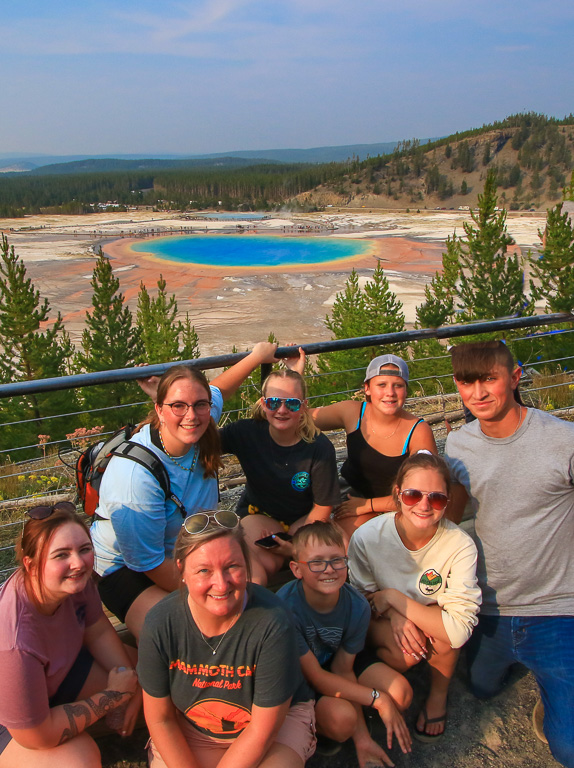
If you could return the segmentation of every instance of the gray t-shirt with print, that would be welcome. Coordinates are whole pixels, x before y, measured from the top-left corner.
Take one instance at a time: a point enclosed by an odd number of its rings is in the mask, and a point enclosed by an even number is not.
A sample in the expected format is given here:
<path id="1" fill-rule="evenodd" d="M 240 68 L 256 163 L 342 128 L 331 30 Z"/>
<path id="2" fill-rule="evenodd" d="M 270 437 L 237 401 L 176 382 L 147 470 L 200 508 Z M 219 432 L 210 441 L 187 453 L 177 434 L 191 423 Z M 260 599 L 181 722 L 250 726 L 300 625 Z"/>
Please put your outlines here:
<path id="1" fill-rule="evenodd" d="M 278 597 L 259 586 L 249 585 L 249 596 L 245 609 L 236 623 L 225 636 L 203 639 L 192 617 L 186 598 L 176 592 L 163 599 L 147 614 L 138 649 L 138 677 L 144 691 L 154 698 L 171 697 L 175 706 L 201 732 L 216 739 L 235 739 L 250 722 L 252 704 L 262 707 L 277 707 L 292 696 L 291 705 L 310 698 L 300 670 L 294 629 L 285 609 Z"/>
<path id="2" fill-rule="evenodd" d="M 574 424 L 559 419 L 545 412 L 528 408 L 524 421 L 516 433 L 506 438 L 491 438 L 482 433 L 478 420 L 450 433 L 447 439 L 445 456 L 455 480 L 465 486 L 474 510 L 478 559 L 477 576 L 484 595 L 481 613 L 488 615 L 529 616 L 574 615 L 574 484 Z"/>

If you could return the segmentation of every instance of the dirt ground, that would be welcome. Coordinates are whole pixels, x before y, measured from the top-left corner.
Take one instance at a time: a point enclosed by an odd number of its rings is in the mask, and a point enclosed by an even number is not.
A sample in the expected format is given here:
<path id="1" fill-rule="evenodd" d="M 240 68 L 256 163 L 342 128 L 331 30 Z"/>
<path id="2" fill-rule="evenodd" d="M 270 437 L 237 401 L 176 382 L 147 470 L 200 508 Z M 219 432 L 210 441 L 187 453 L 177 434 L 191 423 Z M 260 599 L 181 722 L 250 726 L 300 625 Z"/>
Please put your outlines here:
<path id="1" fill-rule="evenodd" d="M 405 756 L 395 746 L 389 754 L 398 768 L 560 768 L 560 764 L 553 759 L 547 746 L 537 739 L 532 729 L 530 718 L 537 696 L 537 687 L 531 675 L 522 668 L 516 668 L 508 686 L 499 696 L 487 702 L 478 701 L 467 691 L 464 672 L 465 660 L 463 651 L 451 688 L 449 699 L 449 716 L 445 737 L 435 745 L 422 744 L 414 740 L 411 754 Z M 103 759 L 103 768 L 145 768 L 147 764 L 144 751 L 148 732 L 141 729 L 128 739 L 122 740 L 116 735 L 98 739 Z M 336 756 L 327 758 L 316 755 L 307 762 L 307 768 L 358 768 L 353 743 L 347 742 Z M 412 726 L 422 703 L 427 684 L 428 667 L 413 670 L 409 678 L 415 691 L 414 701 L 406 717 L 408 724 Z M 384 726 L 370 718 L 371 733 L 377 742 L 384 746 L 386 739 Z"/>

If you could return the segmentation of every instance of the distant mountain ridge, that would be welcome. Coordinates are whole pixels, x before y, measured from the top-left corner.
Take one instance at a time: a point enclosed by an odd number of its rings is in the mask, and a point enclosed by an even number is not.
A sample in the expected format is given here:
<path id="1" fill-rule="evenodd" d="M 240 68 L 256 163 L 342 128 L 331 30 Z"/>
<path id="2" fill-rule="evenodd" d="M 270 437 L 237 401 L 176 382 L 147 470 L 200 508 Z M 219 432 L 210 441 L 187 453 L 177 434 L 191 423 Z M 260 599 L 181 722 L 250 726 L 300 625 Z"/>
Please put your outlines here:
<path id="1" fill-rule="evenodd" d="M 0 173 L 53 173 L 104 172 L 116 170 L 133 170 L 182 168 L 197 166 L 215 166 L 218 159 L 222 166 L 238 166 L 256 163 L 274 162 L 279 163 L 317 163 L 344 162 L 349 159 L 363 159 L 393 152 L 399 141 L 372 144 L 360 144 L 317 147 L 305 149 L 285 149 L 245 150 L 197 155 L 156 154 L 128 155 L 77 155 L 61 156 L 32 154 L 19 156 L 12 153 L 0 153 Z M 424 144 L 435 139 L 423 139 L 420 144 Z"/>

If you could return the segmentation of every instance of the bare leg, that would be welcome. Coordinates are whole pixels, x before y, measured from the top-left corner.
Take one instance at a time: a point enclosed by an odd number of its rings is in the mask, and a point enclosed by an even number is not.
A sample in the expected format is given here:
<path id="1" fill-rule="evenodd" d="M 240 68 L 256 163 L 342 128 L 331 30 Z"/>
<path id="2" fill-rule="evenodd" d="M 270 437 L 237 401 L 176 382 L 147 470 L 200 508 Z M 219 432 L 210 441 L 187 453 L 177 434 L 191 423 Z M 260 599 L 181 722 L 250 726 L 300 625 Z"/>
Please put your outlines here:
<path id="1" fill-rule="evenodd" d="M 304 768 L 304 763 L 297 753 L 289 747 L 283 744 L 275 742 L 271 747 L 263 759 L 258 765 L 258 768 Z"/>
<path id="2" fill-rule="evenodd" d="M 459 654 L 459 649 L 453 649 L 448 644 L 441 641 L 435 640 L 433 645 L 429 644 L 429 651 L 428 662 L 431 668 L 431 685 L 428 697 L 425 705 L 428 718 L 432 719 L 444 715 L 447 709 L 447 699 L 450 682 L 454 673 Z M 429 723 L 425 726 L 423 713 L 421 712 L 417 720 L 417 728 L 432 736 L 443 732 L 445 727 L 445 721 L 434 723 Z"/>
<path id="3" fill-rule="evenodd" d="M 277 533 L 283 530 L 281 524 L 277 521 L 264 515 L 255 514 L 242 518 L 241 523 L 249 550 L 253 582 L 266 586 L 269 578 L 280 570 L 284 562 L 284 558 L 271 550 L 267 550 L 255 544 L 256 540 L 272 533 Z"/>
<path id="4" fill-rule="evenodd" d="M 0 768 L 101 768 L 101 757 L 98 747 L 90 736 L 85 732 L 63 744 L 49 749 L 32 750 L 22 747 L 13 738 L 0 756 Z"/>
<path id="5" fill-rule="evenodd" d="M 386 692 L 390 695 L 398 709 L 403 712 L 410 706 L 413 694 L 412 689 L 405 677 L 401 673 L 384 663 L 377 663 L 370 666 L 359 676 L 358 681 L 365 686 Z"/>
<path id="6" fill-rule="evenodd" d="M 315 707 L 317 731 L 323 735 L 331 739 L 342 743 L 353 736 L 357 725 L 357 713 L 353 704 L 345 699 L 340 699 L 329 696 L 322 696 L 318 701 Z"/>
<path id="7" fill-rule="evenodd" d="M 335 522 L 342 530 L 347 540 L 349 540 L 353 533 L 362 525 L 369 520 L 378 516 L 378 513 L 368 513 L 368 514 L 353 516 L 342 518 L 336 518 Z"/>
<path id="8" fill-rule="evenodd" d="M 169 593 L 157 586 L 152 586 L 141 592 L 130 607 L 126 615 L 126 625 L 138 642 L 145 618 L 149 610 Z"/>

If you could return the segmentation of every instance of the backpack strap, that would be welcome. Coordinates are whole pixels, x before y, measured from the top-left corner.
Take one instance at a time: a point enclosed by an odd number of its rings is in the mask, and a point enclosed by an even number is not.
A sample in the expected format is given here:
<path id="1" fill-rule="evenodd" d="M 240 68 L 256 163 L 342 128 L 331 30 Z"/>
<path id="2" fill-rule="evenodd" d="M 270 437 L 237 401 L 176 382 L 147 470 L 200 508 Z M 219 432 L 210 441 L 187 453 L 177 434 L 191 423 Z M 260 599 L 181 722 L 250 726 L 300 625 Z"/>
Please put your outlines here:
<path id="1" fill-rule="evenodd" d="M 155 477 L 163 491 L 166 499 L 171 499 L 176 505 L 184 518 L 188 515 L 183 504 L 180 500 L 171 490 L 169 475 L 163 463 L 152 450 L 142 445 L 127 440 L 123 440 L 108 451 L 108 455 L 118 456 L 126 458 L 138 464 L 146 469 Z"/>

